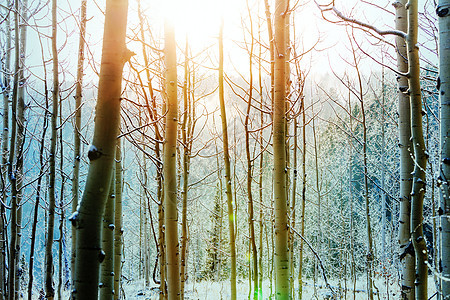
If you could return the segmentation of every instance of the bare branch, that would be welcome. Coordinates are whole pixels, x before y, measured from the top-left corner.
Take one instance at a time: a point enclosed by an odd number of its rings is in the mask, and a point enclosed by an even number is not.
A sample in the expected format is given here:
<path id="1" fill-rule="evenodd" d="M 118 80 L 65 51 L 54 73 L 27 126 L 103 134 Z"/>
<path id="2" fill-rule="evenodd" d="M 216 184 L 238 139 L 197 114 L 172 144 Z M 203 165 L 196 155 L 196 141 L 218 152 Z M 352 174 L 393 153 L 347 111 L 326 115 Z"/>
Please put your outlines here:
<path id="1" fill-rule="evenodd" d="M 356 19 L 349 17 L 346 16 L 337 9 L 334 5 L 334 3 L 331 3 L 327 5 L 321 5 L 315 0 L 314 0 L 319 9 L 321 10 L 322 14 L 326 11 L 333 11 L 336 15 L 338 17 L 342 20 L 346 22 L 358 25 L 362 27 L 373 31 L 380 35 L 384 36 L 385 35 L 393 35 L 401 37 L 405 39 L 406 39 L 407 35 L 406 33 L 398 30 L 382 30 L 374 26 Z"/>

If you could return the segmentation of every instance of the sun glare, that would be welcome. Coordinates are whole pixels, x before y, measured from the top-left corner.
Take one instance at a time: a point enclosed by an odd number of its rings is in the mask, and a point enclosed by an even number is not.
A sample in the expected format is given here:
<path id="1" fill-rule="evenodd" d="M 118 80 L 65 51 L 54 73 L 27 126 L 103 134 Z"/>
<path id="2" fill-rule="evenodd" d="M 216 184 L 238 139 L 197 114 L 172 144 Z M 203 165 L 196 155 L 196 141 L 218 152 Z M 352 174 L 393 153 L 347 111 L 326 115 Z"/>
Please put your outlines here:
<path id="1" fill-rule="evenodd" d="M 226 21 L 235 18 L 239 18 L 238 0 L 223 1 L 223 0 L 172 0 L 168 1 L 164 1 L 164 5 L 163 9 L 165 18 L 173 24 L 178 39 L 188 37 L 192 44 L 203 45 L 210 43 L 213 38 L 218 36 L 218 34 L 222 18 L 224 18 Z"/>

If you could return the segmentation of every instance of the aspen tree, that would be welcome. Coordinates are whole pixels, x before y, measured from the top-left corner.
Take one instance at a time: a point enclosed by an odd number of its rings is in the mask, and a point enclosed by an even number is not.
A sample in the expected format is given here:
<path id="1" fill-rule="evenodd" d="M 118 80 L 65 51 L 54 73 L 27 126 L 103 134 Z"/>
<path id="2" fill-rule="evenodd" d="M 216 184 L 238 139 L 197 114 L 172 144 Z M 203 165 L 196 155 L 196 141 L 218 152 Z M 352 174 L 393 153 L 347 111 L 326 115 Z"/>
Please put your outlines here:
<path id="1" fill-rule="evenodd" d="M 348 181 L 348 197 L 350 204 L 350 222 L 349 226 L 350 236 L 351 262 L 351 275 L 353 283 L 353 299 L 357 298 L 356 297 L 356 284 L 357 278 L 355 258 L 355 250 L 354 217 L 353 189 L 353 147 L 352 136 L 348 136 L 348 146 L 349 150 L 348 157 L 348 174 L 349 172 Z M 353 123 L 352 107 L 351 98 L 351 91 L 349 88 L 348 93 L 347 102 L 349 114 L 349 124 L 350 134 L 352 135 L 354 134 Z"/>
<path id="2" fill-rule="evenodd" d="M 157 246 L 160 278 L 159 285 L 160 299 L 166 299 L 166 275 L 165 250 L 164 246 L 165 242 L 164 231 L 164 196 L 162 176 L 162 169 L 160 144 L 162 141 L 162 136 L 159 129 L 157 120 L 158 120 L 155 97 L 153 95 L 153 89 L 150 79 L 147 87 L 150 93 L 151 104 L 147 102 L 148 111 L 154 126 L 156 140 L 154 150 L 155 156 L 157 160 L 156 163 L 157 170 L 156 174 L 158 207 L 158 242 Z M 145 46 L 143 46 L 144 57 L 144 61 L 147 61 L 147 58 L 145 50 Z M 150 73 L 148 68 L 146 68 L 146 72 L 147 78 L 150 78 Z M 148 66 L 148 62 L 144 63 Z"/>
<path id="3" fill-rule="evenodd" d="M 223 183 L 219 161 L 220 157 L 216 155 L 216 160 L 218 175 L 219 187 L 218 185 L 219 191 L 219 196 L 215 199 L 217 202 L 217 210 L 219 210 L 217 218 L 218 230 L 217 249 L 222 249 L 223 235 L 223 218 L 224 214 L 223 205 Z M 222 251 L 218 251 L 217 259 L 218 263 L 217 265 L 216 280 L 217 281 L 221 280 L 222 274 L 222 269 L 223 255 Z M 217 152 L 217 144 L 215 139 L 214 141 L 215 147 Z"/>
<path id="4" fill-rule="evenodd" d="M 306 138 L 306 126 L 307 124 L 306 119 L 305 104 L 305 100 L 303 97 L 302 102 L 302 181 L 301 216 L 300 220 L 301 224 L 301 235 L 305 236 L 305 220 L 306 198 Z M 302 276 L 303 272 L 303 261 L 304 243 L 303 239 L 300 240 L 299 259 L 298 290 L 299 299 L 302 299 L 303 289 L 303 280 Z"/>
<path id="5" fill-rule="evenodd" d="M 25 111 L 26 107 L 25 102 L 25 88 L 27 84 L 24 73 L 26 52 L 26 34 L 28 25 L 25 24 L 28 22 L 28 0 L 23 0 L 22 5 L 20 32 L 19 38 L 20 40 L 20 56 L 21 54 L 19 73 L 19 80 L 17 106 L 17 124 L 16 149 L 17 153 L 16 160 L 16 179 L 17 201 L 18 206 L 17 213 L 17 236 L 16 247 L 17 263 L 19 262 L 21 250 L 22 224 L 22 215 L 23 207 L 22 203 L 23 195 L 24 169 L 23 171 L 24 164 L 25 130 L 26 126 Z M 17 271 L 15 279 L 15 286 L 16 288 L 15 293 L 16 300 L 20 295 L 20 284 L 21 274 Z"/>
<path id="6" fill-rule="evenodd" d="M 314 153 L 314 158 L 315 180 L 315 187 L 317 195 L 317 231 L 316 242 L 318 249 L 319 253 L 322 252 L 323 237 L 322 224 L 322 201 L 321 184 L 319 178 L 321 178 L 320 174 L 319 165 L 319 146 L 317 132 L 317 127 L 316 123 L 317 115 L 314 110 L 314 99 L 311 103 L 312 125 L 312 134 Z M 315 259 L 314 264 L 314 271 L 313 275 L 314 289 L 314 296 L 318 297 L 317 296 L 316 279 L 317 281 L 317 262 Z"/>
<path id="7" fill-rule="evenodd" d="M 105 254 L 104 260 L 101 264 L 100 273 L 100 295 L 99 299 L 104 300 L 112 299 L 115 293 L 114 288 L 114 228 L 115 200 L 115 176 L 114 172 L 112 173 L 108 197 L 103 217 L 102 234 L 102 249 Z"/>
<path id="8" fill-rule="evenodd" d="M 86 26 L 87 20 L 86 16 L 87 0 L 81 0 L 80 17 L 80 32 L 78 50 L 77 77 L 76 81 L 75 102 L 74 127 L 74 152 L 72 186 L 72 212 L 76 211 L 78 205 L 79 195 L 79 179 L 81 155 L 80 146 L 81 115 L 82 96 L 84 60 Z M 71 274 L 73 279 L 75 276 L 75 268 L 76 246 L 76 231 L 75 227 L 72 227 L 72 244 L 71 267 Z"/>
<path id="9" fill-rule="evenodd" d="M 264 133 L 262 128 L 264 123 L 263 100 L 263 90 L 262 67 L 262 47 L 260 43 L 259 47 L 258 66 L 259 66 L 258 71 L 259 91 L 260 101 L 259 105 L 260 113 L 260 120 L 259 143 L 260 146 L 259 151 L 259 180 L 258 184 L 259 198 L 259 249 L 259 290 L 258 295 L 262 300 L 263 294 L 262 284 L 263 278 L 263 239 L 264 223 L 263 225 L 264 217 L 263 212 L 264 208 L 263 205 L 263 185 L 264 163 L 264 138 L 263 133 Z"/>
<path id="10" fill-rule="evenodd" d="M 275 54 L 274 31 L 273 24 L 271 15 L 269 2 L 268 0 L 264 0 L 265 12 L 269 44 L 270 66 L 270 98 L 272 106 L 274 105 L 274 100 L 275 98 L 274 93 L 275 89 L 274 85 L 275 71 Z M 271 223 L 271 235 L 272 253 L 269 252 L 269 241 L 267 240 L 268 257 L 269 281 L 270 292 L 269 293 L 269 297 L 272 297 L 273 293 L 273 280 L 274 258 L 275 247 L 274 242 L 274 227 Z M 274 222 L 274 212 L 275 211 L 271 210 L 271 221 Z M 260 166 L 262 166 L 263 153 L 261 153 L 261 159 Z M 271 207 L 274 207 L 273 202 L 273 196 L 271 202 Z M 262 181 L 262 176 L 260 180 Z M 262 258 L 260 262 L 261 264 Z"/>
<path id="11" fill-rule="evenodd" d="M 436 11 L 438 16 L 439 34 L 439 90 L 439 95 L 441 107 L 440 114 L 440 168 L 439 183 L 441 199 L 441 208 L 443 212 L 441 219 L 442 234 L 441 251 L 442 276 L 446 279 L 441 282 L 443 299 L 450 299 L 450 206 L 450 109 L 450 0 L 440 0 Z"/>
<path id="12" fill-rule="evenodd" d="M 146 288 L 148 284 L 148 280 L 146 271 L 147 263 L 145 254 L 146 250 L 146 237 L 144 233 L 146 229 L 144 223 L 146 216 L 146 204 L 145 206 L 146 199 L 145 190 L 147 186 L 147 178 L 146 173 L 147 171 L 146 162 L 145 143 L 142 147 L 141 159 L 140 157 L 138 162 L 139 170 L 139 190 L 138 194 L 139 202 L 139 230 L 138 265 L 139 279 L 141 280 L 145 278 L 144 282 L 143 287 Z M 138 14 L 140 27 L 140 31 L 142 38 L 144 33 L 143 24 L 144 21 L 142 15 L 141 1 L 138 1 Z M 143 113 L 140 109 L 137 113 L 138 115 L 138 128 L 142 128 L 144 122 L 143 117 Z M 141 135 L 142 141 L 146 140 L 145 139 L 145 134 L 142 130 Z M 138 75 L 137 73 L 139 82 L 142 86 L 142 80 L 139 73 Z M 143 88 L 144 100 L 146 97 L 146 93 Z M 143 38 L 142 42 L 145 40 Z"/>
<path id="13" fill-rule="evenodd" d="M 273 104 L 274 98 L 274 75 L 275 59 L 274 54 L 275 56 L 274 42 L 273 29 L 272 20 L 271 16 L 269 3 L 268 0 L 264 0 L 265 8 L 265 12 L 268 31 L 269 46 L 270 56 L 270 67 L 271 89 L 271 100 Z"/>
<path id="14" fill-rule="evenodd" d="M 15 145 L 17 126 L 17 104 L 18 92 L 19 70 L 20 45 L 18 36 L 19 28 L 19 7 L 18 0 L 14 0 L 14 30 L 15 34 L 14 45 L 15 50 L 14 57 L 14 77 L 11 104 L 11 131 L 8 164 L 8 175 L 11 186 L 11 201 L 10 242 L 9 249 L 8 272 L 8 299 L 12 300 L 15 299 L 15 280 L 17 269 L 17 265 L 18 249 L 16 248 L 17 236 L 17 211 L 18 207 L 16 179 L 16 171 L 14 168 L 15 161 L 14 160 L 16 150 Z"/>
<path id="15" fill-rule="evenodd" d="M 64 231 L 65 225 L 65 207 L 64 203 L 65 193 L 65 189 L 66 177 L 64 172 L 61 172 L 61 181 L 59 203 L 59 225 L 58 254 L 58 278 L 57 295 L 58 299 L 62 299 L 63 272 L 63 255 L 65 240 L 65 235 Z M 59 132 L 59 155 L 60 153 L 59 168 L 60 170 L 64 170 L 64 148 L 63 135 L 61 129 Z M 63 124 L 62 112 L 62 102 L 59 106 L 59 124 Z"/>
<path id="16" fill-rule="evenodd" d="M 51 127 L 51 134 L 49 160 L 49 182 L 48 195 L 49 199 L 48 214 L 48 220 L 46 234 L 45 259 L 45 269 L 44 286 L 46 298 L 51 300 L 54 298 L 53 275 L 53 252 L 52 250 L 53 244 L 55 209 L 55 196 L 56 191 L 55 187 L 56 171 L 56 154 L 57 130 L 57 121 L 59 109 L 59 91 L 58 68 L 57 34 L 57 0 L 52 0 L 52 42 L 51 46 L 52 52 L 53 79 L 52 100 Z"/>
<path id="17" fill-rule="evenodd" d="M 417 42 L 418 28 L 418 0 L 410 0 L 407 7 L 408 15 L 408 31 L 406 40 L 408 55 L 408 64 L 409 86 L 411 113 L 411 128 L 412 142 L 414 150 L 414 162 L 415 160 L 413 175 L 411 210 L 411 237 L 415 251 L 416 270 L 415 289 L 415 296 L 416 300 L 427 299 L 427 279 L 428 275 L 427 258 L 427 251 L 426 244 L 423 233 L 423 203 L 426 186 L 426 175 L 427 155 L 424 141 L 422 121 L 422 105 L 420 81 L 420 76 L 419 55 Z"/>
<path id="18" fill-rule="evenodd" d="M 386 133 L 385 135 L 386 127 L 385 104 L 386 93 L 385 76 L 384 65 L 382 68 L 381 82 L 382 88 L 382 100 L 381 107 L 382 121 L 381 125 L 382 129 L 381 154 L 381 190 L 382 188 L 381 197 L 382 227 L 382 253 L 380 256 L 381 260 L 382 275 L 385 280 L 386 294 L 389 294 L 389 280 L 387 270 L 386 240 L 386 217 L 387 213 L 386 200 L 386 186 L 385 182 L 386 164 Z"/>
<path id="19" fill-rule="evenodd" d="M 182 222 L 181 253 L 180 266 L 181 284 L 180 288 L 181 292 L 181 299 L 184 299 L 184 292 L 185 282 L 187 278 L 187 269 L 186 265 L 187 259 L 188 230 L 187 225 L 187 211 L 188 189 L 188 184 L 190 164 L 190 151 L 191 139 L 188 118 L 190 121 L 191 113 L 191 106 L 188 87 L 190 75 L 189 72 L 189 44 L 186 36 L 185 53 L 184 72 L 183 95 L 184 104 L 183 105 L 184 111 L 181 131 L 183 146 L 183 170 L 182 176 L 183 180 L 182 193 Z"/>
<path id="20" fill-rule="evenodd" d="M 290 233 L 292 236 L 295 224 L 296 189 L 298 178 L 297 160 L 299 144 L 298 146 L 298 128 L 302 127 L 302 148 L 301 152 L 302 158 L 302 185 L 301 202 L 300 227 L 301 236 L 304 236 L 304 230 L 305 224 L 304 220 L 305 216 L 306 194 L 306 127 L 307 123 L 306 120 L 305 103 L 304 90 L 305 76 L 300 69 L 300 60 L 294 48 L 296 79 L 297 77 L 298 94 L 300 98 L 300 108 L 294 119 L 294 163 L 293 167 L 294 171 L 293 181 L 292 200 L 291 212 L 293 221 L 292 222 L 292 229 Z M 302 299 L 303 290 L 302 286 L 303 282 L 302 276 L 303 272 L 303 259 L 304 243 L 303 239 L 300 239 L 299 244 L 298 268 L 299 270 L 297 279 L 298 285 L 298 295 L 299 299 Z M 293 258 L 291 255 L 291 272 L 293 272 L 294 265 L 292 264 Z M 301 125 L 298 124 L 300 115 L 302 116 L 302 121 Z M 294 284 L 292 279 L 291 288 L 293 288 Z M 293 248 L 293 243 L 289 246 Z M 295 298 L 294 294 L 291 296 Z"/>
<path id="21" fill-rule="evenodd" d="M 285 174 L 286 178 L 285 182 L 286 184 L 286 194 L 288 221 L 288 226 L 292 225 L 291 221 L 292 215 L 290 207 L 291 203 L 292 205 L 290 192 L 291 186 L 291 176 L 290 172 L 291 168 L 291 159 L 290 155 L 291 151 L 290 138 L 291 137 L 290 130 L 290 124 L 292 121 L 290 114 L 291 110 L 290 95 L 290 53 L 291 49 L 290 44 L 290 24 L 291 12 L 287 9 L 285 13 L 286 14 L 285 19 L 285 33 L 286 51 L 285 62 L 286 66 L 285 68 L 286 102 L 286 106 L 285 111 L 286 115 L 284 120 L 285 124 L 286 144 L 286 170 Z M 291 245 L 293 245 L 293 240 L 294 238 L 293 233 L 290 229 L 288 232 L 288 248 L 289 270 L 292 271 L 292 266 L 291 255 L 293 255 Z M 293 296 L 293 276 L 289 276 L 289 293 L 291 299 Z M 289 9 L 289 0 L 287 6 Z"/>
<path id="22" fill-rule="evenodd" d="M 252 188 L 253 174 L 252 176 L 253 162 L 250 152 L 250 131 L 249 127 L 250 117 L 250 111 L 252 106 L 253 90 L 253 57 L 254 53 L 253 22 L 251 16 L 250 10 L 248 7 L 248 12 L 250 20 L 250 33 L 251 37 L 249 57 L 249 87 L 247 107 L 244 121 L 245 135 L 245 147 L 247 163 L 247 185 L 248 207 L 248 217 L 250 240 L 250 249 L 252 254 L 253 274 L 253 279 L 254 289 L 253 298 L 257 300 L 259 293 L 258 266 L 258 258 L 257 253 L 255 232 L 254 223 L 254 209 Z"/>
<path id="23" fill-rule="evenodd" d="M 420 80 L 419 48 L 417 43 L 418 39 L 418 0 L 411 0 L 405 6 L 407 13 L 407 32 L 399 30 L 381 30 L 373 26 L 351 18 L 346 17 L 333 6 L 330 8 L 338 17 L 347 22 L 353 23 L 382 35 L 386 35 L 393 34 L 406 40 L 406 44 L 408 64 L 408 70 L 407 74 L 409 86 L 406 92 L 409 94 L 410 106 L 411 133 L 414 165 L 412 180 L 411 201 L 410 231 L 410 235 L 415 254 L 415 299 L 427 299 L 427 274 L 428 270 L 427 261 L 427 253 L 426 242 L 423 233 L 423 203 L 426 187 L 426 168 L 428 157 L 424 140 L 422 118 L 422 104 Z M 397 0 L 394 4 L 399 10 L 405 3 Z M 397 12 L 397 19 L 404 19 L 404 16 Z M 325 6 L 318 6 L 323 12 Z M 407 211 L 403 210 L 402 214 Z"/>
<path id="24" fill-rule="evenodd" d="M 9 123 L 9 116 L 10 86 L 11 82 L 9 72 L 11 60 L 11 52 L 6 50 L 4 62 L 2 60 L 2 76 L 3 76 L 1 84 L 3 99 L 3 106 L 2 117 L 3 121 L 2 134 L 2 141 L 0 185 L 1 195 L 2 199 L 7 199 L 7 188 L 6 183 L 7 173 L 8 151 Z M 7 235 L 7 225 L 4 221 L 6 218 L 6 210 L 4 205 L 0 205 L 0 299 L 6 299 L 7 283 L 6 273 L 7 247 L 6 239 Z M 11 19 L 12 13 L 9 13 L 5 19 L 6 36 L 5 49 L 11 49 Z M 8 6 L 5 10 L 10 10 L 12 2 L 8 1 Z"/>
<path id="25" fill-rule="evenodd" d="M 150 249 L 149 242 L 150 244 L 149 231 L 149 226 L 148 222 L 149 218 L 148 213 L 148 204 L 147 200 L 148 198 L 146 186 L 148 185 L 147 166 L 147 158 L 144 154 L 143 159 L 143 165 L 144 169 L 143 176 L 142 180 L 144 185 L 142 196 L 143 220 L 140 221 L 143 222 L 144 229 L 142 238 L 144 239 L 143 244 L 143 250 L 144 272 L 145 286 L 148 286 L 150 282 Z M 143 149 L 146 150 L 146 146 L 144 145 Z"/>
<path id="26" fill-rule="evenodd" d="M 228 214 L 229 236 L 230 249 L 231 271 L 230 281 L 231 283 L 231 299 L 236 299 L 236 251 L 235 222 L 235 218 L 233 206 L 233 195 L 231 186 L 232 182 L 231 178 L 230 159 L 228 141 L 228 134 L 226 112 L 224 98 L 224 81 L 223 58 L 223 19 L 222 21 L 219 33 L 219 98 L 222 129 L 223 151 L 225 172 L 226 190 Z"/>
<path id="27" fill-rule="evenodd" d="M 139 270 L 140 276 L 144 281 L 144 287 L 147 287 L 149 283 L 149 276 L 150 272 L 149 259 L 148 230 L 147 203 L 147 191 L 146 191 L 148 183 L 147 170 L 146 145 L 142 145 L 142 160 L 143 161 L 139 162 L 140 176 L 139 183 L 140 181 L 139 198 L 139 227 Z M 139 112 L 139 126 L 141 127 L 146 121 L 142 115 L 140 110 Z M 145 140 L 145 134 L 146 133 L 142 132 L 142 139 Z"/>
<path id="28" fill-rule="evenodd" d="M 115 158 L 115 196 L 114 235 L 114 293 L 113 300 L 120 300 L 120 285 L 121 281 L 122 261 L 123 232 L 122 221 L 122 159 L 121 138 L 117 139 Z"/>
<path id="29" fill-rule="evenodd" d="M 293 152 L 292 167 L 293 171 L 292 182 L 291 198 L 290 213 L 290 228 L 295 228 L 296 208 L 296 192 L 297 182 L 297 159 L 298 137 L 298 125 L 297 116 L 294 116 L 293 131 Z M 290 255 L 289 258 L 290 264 L 289 266 L 292 273 L 294 269 L 294 236 L 293 232 L 290 232 L 290 236 L 289 251 Z M 290 278 L 291 297 L 294 298 L 294 276 L 292 274 Z"/>
<path id="30" fill-rule="evenodd" d="M 357 110 L 357 114 L 360 114 L 361 119 L 357 119 L 358 126 L 360 126 L 362 133 L 362 141 L 359 142 L 362 147 L 360 152 L 362 156 L 363 191 L 362 195 L 364 200 L 366 236 L 367 240 L 367 251 L 365 255 L 366 265 L 366 276 L 368 299 L 373 299 L 374 292 L 373 294 L 374 256 L 374 252 L 372 226 L 372 221 L 370 208 L 370 204 L 368 174 L 368 134 L 367 115 L 365 103 L 365 93 L 363 89 L 363 81 L 359 65 L 360 59 L 356 54 L 356 49 L 354 45 L 354 41 L 348 32 L 348 38 L 350 43 L 352 56 L 352 65 L 355 69 L 356 75 L 356 86 L 353 87 L 347 75 L 347 84 L 342 79 L 340 80 L 348 90 L 349 94 L 349 112 L 350 118 L 354 118 L 350 101 L 351 93 L 355 96 L 359 103 L 359 110 Z M 358 106 L 355 106 L 356 110 Z"/>
<path id="31" fill-rule="evenodd" d="M 14 17 L 15 43 L 15 68 L 11 110 L 12 115 L 10 145 L 9 152 L 8 173 L 11 185 L 11 228 L 10 233 L 11 237 L 10 242 L 8 284 L 8 295 L 9 299 L 17 299 L 19 296 L 19 277 L 18 268 L 21 248 L 22 205 L 21 201 L 23 196 L 22 185 L 23 187 L 23 152 L 25 136 L 25 119 L 24 114 L 25 108 L 24 97 L 26 80 L 24 76 L 24 61 L 26 54 L 26 24 L 27 18 L 28 1 L 24 0 L 19 9 L 18 1 L 15 1 L 14 6 L 15 10 Z M 19 27 L 19 18 L 23 23 Z"/>
<path id="32" fill-rule="evenodd" d="M 224 218 L 223 199 L 223 183 L 222 170 L 220 166 L 220 157 L 218 154 L 216 157 L 217 172 L 218 180 L 218 187 L 219 195 L 215 199 L 217 204 L 215 210 L 219 211 L 218 219 L 219 229 L 217 245 L 218 243 L 218 249 L 222 249 L 224 240 L 223 235 L 223 222 Z M 222 266 L 225 259 L 222 251 L 218 251 L 218 263 L 216 275 L 216 281 L 221 280 L 223 272 L 223 268 Z M 215 148 L 217 153 L 218 153 L 217 141 L 218 140 L 214 139 Z"/>
<path id="33" fill-rule="evenodd" d="M 354 64 L 357 73 L 358 83 L 358 99 L 360 102 L 361 115 L 361 119 L 360 124 L 362 125 L 363 133 L 363 147 L 362 151 L 363 157 L 364 183 L 365 216 L 366 216 L 367 245 L 367 252 L 366 256 L 367 268 L 367 282 L 368 296 L 370 300 L 374 299 L 373 298 L 373 269 L 374 253 L 372 231 L 371 223 L 370 202 L 369 196 L 368 173 L 367 142 L 368 144 L 367 133 L 366 111 L 364 103 L 364 93 L 362 85 L 362 80 L 361 75 L 359 70 L 358 61 L 356 57 L 356 50 L 357 49 L 352 49 Z"/>
<path id="34" fill-rule="evenodd" d="M 164 205 L 164 193 L 162 175 L 162 165 L 158 163 L 158 169 L 156 177 L 158 184 L 157 191 L 157 195 L 159 200 L 158 207 L 158 257 L 159 261 L 160 281 L 159 291 L 160 295 L 160 300 L 167 299 L 167 284 L 166 279 L 167 277 L 165 247 L 165 233 L 164 224 L 165 220 Z M 156 143 L 155 148 L 155 153 L 157 157 L 161 158 L 159 145 L 160 144 Z M 154 126 L 157 127 L 157 125 Z"/>
<path id="35" fill-rule="evenodd" d="M 14 171 L 15 161 L 17 122 L 17 112 L 19 73 L 20 54 L 19 31 L 19 7 L 18 0 L 14 1 L 14 30 L 15 34 L 14 41 L 14 73 L 11 106 L 11 132 L 9 149 L 8 168 L 8 177 L 11 184 L 11 214 L 9 259 L 8 278 L 8 298 L 13 300 L 14 296 L 15 286 L 16 262 L 17 219 L 17 210 L 18 206 L 17 202 L 16 169 Z"/>
<path id="36" fill-rule="evenodd" d="M 142 52 L 145 66 L 145 72 L 148 82 L 147 86 L 149 93 L 149 97 L 144 97 L 146 101 L 147 110 L 153 125 L 156 140 L 154 150 L 156 161 L 156 166 L 157 170 L 156 174 L 157 188 L 158 212 L 158 246 L 157 244 L 160 279 L 159 284 L 160 300 L 165 299 L 166 295 L 166 274 L 165 261 L 164 238 L 164 209 L 163 211 L 164 203 L 163 189 L 162 176 L 162 169 L 160 144 L 162 141 L 162 137 L 158 125 L 158 119 L 156 103 L 152 86 L 149 68 L 149 64 L 145 41 L 144 30 L 144 21 L 141 8 L 140 1 L 138 1 L 138 13 L 140 28 L 140 33 L 142 45 Z M 149 100 L 150 97 L 151 103 Z"/>
<path id="37" fill-rule="evenodd" d="M 164 222 L 165 218 L 164 207 L 164 191 L 163 187 L 162 164 L 159 163 L 157 164 L 158 168 L 156 179 L 158 184 L 157 191 L 157 198 L 159 199 L 158 210 L 158 250 L 160 277 L 160 299 L 166 299 L 167 295 L 167 291 L 166 278 L 167 278 L 165 247 L 165 237 Z M 155 154 L 157 158 L 159 158 L 158 162 L 162 161 L 161 160 L 161 152 L 159 142 L 155 143 Z M 161 136 L 159 132 L 158 126 L 155 122 L 155 129 L 156 137 L 161 137 L 157 140 L 162 140 Z M 156 105 L 154 100 L 154 110 L 156 113 Z"/>
<path id="38" fill-rule="evenodd" d="M 402 270 L 402 285 L 401 292 L 404 299 L 410 300 L 414 299 L 415 291 L 414 283 L 415 265 L 412 243 L 410 239 L 411 192 L 412 186 L 412 174 L 414 163 L 411 157 L 413 150 L 411 139 L 411 128 L 410 105 L 409 96 L 407 92 L 408 88 L 408 78 L 405 76 L 399 76 L 397 80 L 398 82 L 398 108 L 399 130 L 400 170 L 400 195 L 399 242 L 401 254 L 400 258 Z M 396 37 L 397 59 L 397 68 L 399 72 L 406 73 L 408 69 L 407 52 L 405 40 L 401 37 Z M 396 13 L 396 29 L 401 31 L 406 32 L 407 28 L 406 0 L 400 0 L 393 3 Z"/>
<path id="39" fill-rule="evenodd" d="M 28 300 L 32 300 L 33 288 L 33 282 L 34 278 L 33 271 L 35 255 L 36 234 L 38 222 L 38 210 L 41 204 L 42 185 L 42 181 L 44 176 L 47 171 L 45 167 L 46 164 L 44 156 L 44 152 L 46 143 L 44 142 L 47 134 L 48 125 L 49 103 L 49 90 L 47 87 L 47 73 L 46 64 L 43 64 L 44 84 L 44 96 L 45 102 L 44 107 L 43 124 L 41 136 L 41 141 L 39 148 L 39 164 L 40 168 L 36 186 L 36 193 L 34 207 L 32 228 L 31 237 L 30 247 L 29 264 L 29 268 L 28 275 L 29 273 L 28 292 Z"/>
<path id="40" fill-rule="evenodd" d="M 72 292 L 72 299 L 97 300 L 99 279 L 99 264 L 104 258 L 104 253 L 101 249 L 101 232 L 102 218 L 107 198 L 114 161 L 116 144 L 120 121 L 120 106 L 122 71 L 124 65 L 129 59 L 132 54 L 125 46 L 125 39 L 127 19 L 128 1 L 124 0 L 107 0 L 106 3 L 102 58 L 101 62 L 95 125 L 93 141 L 88 154 L 90 165 L 84 193 L 78 209 L 71 217 L 72 224 L 76 226 L 77 234 L 75 286 Z"/>
<path id="41" fill-rule="evenodd" d="M 140 169 L 140 192 L 139 196 L 140 222 L 140 228 L 139 241 L 140 245 L 139 249 L 140 259 L 140 269 L 141 276 L 144 281 L 144 287 L 148 287 L 150 278 L 149 240 L 148 231 L 147 200 L 148 195 L 147 194 L 148 179 L 147 172 L 147 162 L 146 145 L 142 145 L 142 162 L 139 163 Z M 146 116 L 141 114 L 141 111 L 139 111 L 139 127 L 146 123 Z M 142 132 L 142 140 L 145 140 L 145 132 Z"/>
<path id="42" fill-rule="evenodd" d="M 286 0 L 277 0 L 275 3 L 275 23 L 274 46 L 275 50 L 274 83 L 273 128 L 273 136 L 274 168 L 273 173 L 274 195 L 275 225 L 275 261 L 276 299 L 288 299 L 290 294 L 289 285 L 289 273 L 287 208 L 286 185 L 286 134 L 285 129 L 286 87 L 286 33 L 286 19 L 288 9 Z"/>
<path id="43" fill-rule="evenodd" d="M 177 127 L 178 123 L 177 78 L 177 70 L 175 34 L 173 24 L 166 20 L 164 26 L 164 33 L 165 47 L 164 46 L 165 57 L 166 104 L 165 128 L 164 149 L 164 162 L 163 166 L 164 176 L 164 195 L 165 235 L 167 274 L 168 300 L 180 299 L 180 279 L 179 256 L 178 225 L 177 200 L 177 183 L 176 160 Z"/>

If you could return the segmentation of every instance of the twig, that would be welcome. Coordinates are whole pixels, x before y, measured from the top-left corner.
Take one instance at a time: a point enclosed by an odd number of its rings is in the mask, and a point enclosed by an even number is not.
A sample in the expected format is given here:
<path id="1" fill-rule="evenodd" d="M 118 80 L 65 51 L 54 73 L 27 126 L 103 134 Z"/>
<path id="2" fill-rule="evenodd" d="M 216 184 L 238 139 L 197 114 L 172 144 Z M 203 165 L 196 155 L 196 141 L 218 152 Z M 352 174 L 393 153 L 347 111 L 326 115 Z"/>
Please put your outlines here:
<path id="1" fill-rule="evenodd" d="M 307 245 L 316 257 L 318 259 L 320 266 L 322 270 L 323 276 L 327 287 L 329 288 L 333 295 L 336 295 L 336 293 L 328 282 L 325 269 L 321 260 L 318 254 L 307 239 L 304 237 L 293 228 L 288 225 L 289 229 L 291 230 L 299 236 Z"/>

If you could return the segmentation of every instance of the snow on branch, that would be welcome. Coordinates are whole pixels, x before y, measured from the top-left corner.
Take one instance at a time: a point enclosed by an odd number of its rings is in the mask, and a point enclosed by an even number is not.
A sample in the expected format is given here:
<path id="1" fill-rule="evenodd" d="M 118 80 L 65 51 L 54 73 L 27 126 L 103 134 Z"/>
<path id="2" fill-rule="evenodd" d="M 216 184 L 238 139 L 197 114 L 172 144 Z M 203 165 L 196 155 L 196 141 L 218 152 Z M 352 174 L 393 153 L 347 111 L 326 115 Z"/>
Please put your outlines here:
<path id="1" fill-rule="evenodd" d="M 320 10 L 321 10 L 322 14 L 327 11 L 333 11 L 336 16 L 342 20 L 346 22 L 358 25 L 363 28 L 373 31 L 382 36 L 387 35 L 393 35 L 401 37 L 405 39 L 407 38 L 407 34 L 405 32 L 397 30 L 382 30 L 372 25 L 353 18 L 345 16 L 345 15 L 336 8 L 333 0 L 331 3 L 323 5 L 320 4 L 315 0 L 314 1 Z"/>

